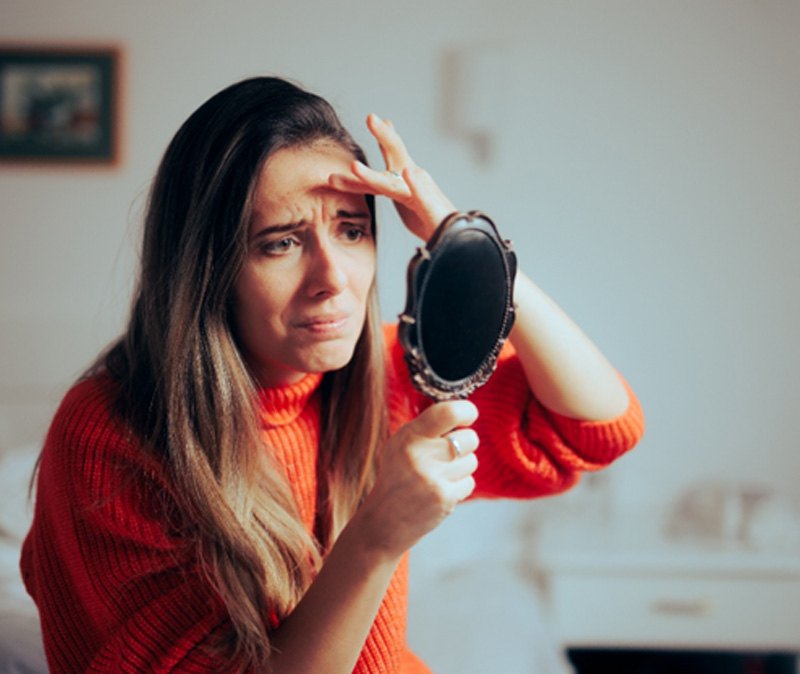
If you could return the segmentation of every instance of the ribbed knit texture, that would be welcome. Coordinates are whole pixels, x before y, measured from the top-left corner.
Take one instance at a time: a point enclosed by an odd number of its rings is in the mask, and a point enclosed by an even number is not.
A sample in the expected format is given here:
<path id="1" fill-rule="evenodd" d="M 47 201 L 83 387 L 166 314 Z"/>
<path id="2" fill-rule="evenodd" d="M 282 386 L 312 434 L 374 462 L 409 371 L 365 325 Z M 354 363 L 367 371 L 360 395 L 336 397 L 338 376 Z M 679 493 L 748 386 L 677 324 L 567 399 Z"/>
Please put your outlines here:
<path id="1" fill-rule="evenodd" d="M 205 649 L 213 636 L 231 628 L 225 609 L 198 569 L 188 533 L 173 527 L 163 510 L 172 488 L 161 465 L 145 457 L 124 427 L 113 416 L 109 407 L 115 385 L 104 375 L 77 384 L 65 397 L 48 434 L 40 468 L 34 523 L 23 548 L 21 567 L 27 587 L 39 607 L 49 665 L 54 674 L 70 672 L 225 672 L 224 667 Z M 581 422 L 548 412 L 531 397 L 520 365 L 507 344 L 494 377 L 471 397 L 481 411 L 475 427 L 481 438 L 476 496 L 526 498 L 559 492 L 574 484 L 580 471 L 601 468 L 635 444 L 643 432 L 642 412 L 633 394 L 627 413 L 607 422 Z M 264 440 L 284 467 L 306 527 L 313 528 L 317 497 L 316 466 L 320 416 L 319 375 L 309 375 L 293 386 L 260 391 Z M 405 647 L 407 588 L 407 556 L 393 578 L 355 669 L 360 674 L 388 673 L 421 674 L 429 670 Z M 389 355 L 389 408 L 394 430 L 429 403 L 411 387 L 394 327 L 386 331 Z"/>

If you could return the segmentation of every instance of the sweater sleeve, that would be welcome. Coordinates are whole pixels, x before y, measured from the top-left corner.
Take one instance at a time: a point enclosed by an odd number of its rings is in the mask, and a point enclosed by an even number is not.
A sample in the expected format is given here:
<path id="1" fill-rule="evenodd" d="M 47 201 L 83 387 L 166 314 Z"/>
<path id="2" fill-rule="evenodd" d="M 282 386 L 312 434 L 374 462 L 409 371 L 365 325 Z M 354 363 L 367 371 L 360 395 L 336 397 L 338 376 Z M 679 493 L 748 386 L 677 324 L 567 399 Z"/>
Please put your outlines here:
<path id="1" fill-rule="evenodd" d="M 48 661 L 52 672 L 213 672 L 225 670 L 213 647 L 231 630 L 224 606 L 200 573 L 189 535 L 170 522 L 170 487 L 161 476 L 156 461 L 146 459 L 110 411 L 110 382 L 91 380 L 77 385 L 65 398 L 50 429 L 40 464 L 34 522 L 23 549 L 21 564 L 24 580 L 39 609 Z"/>
<path id="2" fill-rule="evenodd" d="M 608 465 L 635 445 L 644 433 L 644 420 L 640 404 L 632 389 L 625 383 L 629 398 L 628 409 L 617 418 L 601 421 L 585 421 L 562 416 L 544 407 L 531 392 L 522 367 L 511 344 L 507 342 L 501 352 L 496 370 L 488 382 L 473 393 L 469 398 L 479 408 L 479 417 L 474 427 L 480 438 L 474 497 L 500 497 L 527 498 L 554 494 L 568 489 L 578 481 L 581 472 L 598 470 Z M 393 371 L 404 389 L 405 394 L 412 402 L 408 407 L 412 412 L 426 404 L 410 383 L 401 348 L 392 329 L 386 328 L 385 333 L 392 356 Z M 394 399 L 395 408 L 401 404 Z"/>
<path id="3" fill-rule="evenodd" d="M 559 493 L 575 485 L 582 472 L 600 470 L 636 445 L 644 433 L 644 420 L 638 398 L 623 379 L 630 400 L 627 409 L 617 418 L 600 421 L 584 421 L 557 414 L 540 403 L 530 391 L 523 369 L 511 345 L 507 343 L 502 351 L 496 371 L 488 382 L 470 397 L 478 407 L 480 415 L 475 427 L 482 442 L 478 450 L 479 465 L 476 475 L 476 496 L 504 496 L 521 498 Z"/>

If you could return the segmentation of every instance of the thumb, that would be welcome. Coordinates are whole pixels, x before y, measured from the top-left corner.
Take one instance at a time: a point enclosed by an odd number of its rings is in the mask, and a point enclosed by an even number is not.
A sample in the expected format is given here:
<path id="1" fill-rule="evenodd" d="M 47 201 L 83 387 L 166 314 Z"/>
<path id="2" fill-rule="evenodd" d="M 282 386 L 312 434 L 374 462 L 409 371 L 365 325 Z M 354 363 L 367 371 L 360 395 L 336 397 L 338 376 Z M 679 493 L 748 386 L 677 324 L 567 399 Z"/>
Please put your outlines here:
<path id="1" fill-rule="evenodd" d="M 416 435 L 427 438 L 435 438 L 440 437 L 456 428 L 472 426 L 478 418 L 478 408 L 472 403 L 465 400 L 457 400 L 437 403 L 427 408 L 407 425 L 408 430 Z"/>

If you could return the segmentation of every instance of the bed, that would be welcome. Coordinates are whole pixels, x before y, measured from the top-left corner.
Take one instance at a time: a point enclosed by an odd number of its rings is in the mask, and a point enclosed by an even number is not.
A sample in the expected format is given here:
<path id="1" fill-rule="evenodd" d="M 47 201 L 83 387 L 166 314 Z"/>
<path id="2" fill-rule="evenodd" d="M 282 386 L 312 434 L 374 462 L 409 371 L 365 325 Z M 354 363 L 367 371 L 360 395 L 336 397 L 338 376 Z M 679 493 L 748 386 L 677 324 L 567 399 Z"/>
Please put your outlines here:
<path id="1" fill-rule="evenodd" d="M 29 526 L 32 513 L 28 498 L 28 484 L 39 450 L 38 444 L 25 444 L 0 450 L 0 547 L 0 674 L 44 674 L 48 671 L 42 646 L 37 610 L 35 605 L 26 592 L 19 573 L 19 556 L 21 544 Z"/>

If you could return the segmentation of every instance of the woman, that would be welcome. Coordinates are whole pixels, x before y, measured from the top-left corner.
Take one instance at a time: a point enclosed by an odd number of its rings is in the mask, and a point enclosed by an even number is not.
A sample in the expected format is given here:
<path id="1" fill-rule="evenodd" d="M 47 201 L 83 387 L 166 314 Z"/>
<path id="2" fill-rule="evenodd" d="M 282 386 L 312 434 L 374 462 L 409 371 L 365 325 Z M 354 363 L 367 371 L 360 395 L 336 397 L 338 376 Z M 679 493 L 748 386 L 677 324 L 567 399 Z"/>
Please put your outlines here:
<path id="1" fill-rule="evenodd" d="M 453 208 L 428 175 L 414 164 L 393 125 L 373 115 L 367 121 L 386 162 L 387 171 L 369 169 L 364 155 L 324 100 L 278 78 L 254 78 L 231 86 L 205 102 L 182 126 L 165 153 L 154 183 L 146 218 L 141 273 L 129 324 L 123 336 L 64 399 L 48 434 L 39 467 L 36 513 L 20 562 L 27 587 L 39 606 L 49 663 L 53 672 L 424 672 L 429 670 L 404 646 L 407 550 L 469 496 L 535 497 L 573 486 L 580 471 L 600 468 L 634 445 L 642 433 L 641 409 L 621 378 L 571 321 L 524 276 L 517 279 L 518 322 L 491 381 L 468 401 L 429 404 L 411 387 L 393 326 L 382 329 L 375 297 L 375 194 L 393 199 L 406 226 L 424 240 Z"/>

